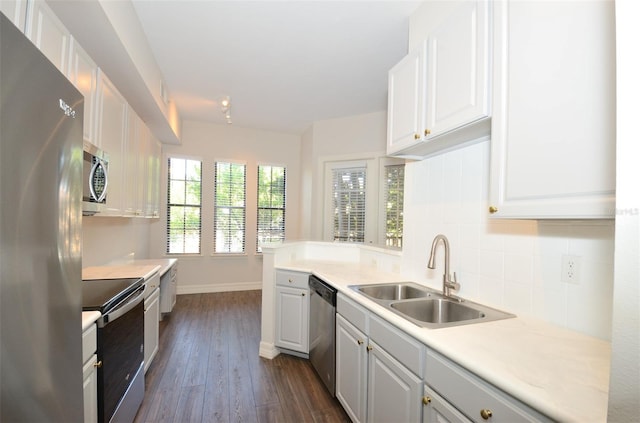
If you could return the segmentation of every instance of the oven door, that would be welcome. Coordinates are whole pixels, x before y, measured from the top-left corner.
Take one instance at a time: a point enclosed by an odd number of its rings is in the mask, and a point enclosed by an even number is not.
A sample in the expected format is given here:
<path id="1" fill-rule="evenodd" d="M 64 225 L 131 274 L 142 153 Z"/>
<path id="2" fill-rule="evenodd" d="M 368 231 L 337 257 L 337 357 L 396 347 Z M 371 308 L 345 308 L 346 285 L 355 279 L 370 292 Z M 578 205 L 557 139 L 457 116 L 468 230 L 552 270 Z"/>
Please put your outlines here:
<path id="1" fill-rule="evenodd" d="M 99 421 L 105 423 L 109 422 L 143 362 L 144 354 L 144 286 L 143 285 L 112 309 L 104 314 L 98 321 L 98 359 L 102 364 L 98 371 L 98 407 Z"/>

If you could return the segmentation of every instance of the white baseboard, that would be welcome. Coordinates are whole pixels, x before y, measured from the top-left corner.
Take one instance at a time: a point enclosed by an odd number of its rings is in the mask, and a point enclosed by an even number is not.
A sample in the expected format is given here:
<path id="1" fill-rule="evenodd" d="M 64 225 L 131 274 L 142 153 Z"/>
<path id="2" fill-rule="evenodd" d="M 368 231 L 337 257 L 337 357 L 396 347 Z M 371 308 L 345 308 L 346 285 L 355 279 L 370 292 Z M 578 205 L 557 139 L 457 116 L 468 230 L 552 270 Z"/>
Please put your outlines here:
<path id="1" fill-rule="evenodd" d="M 275 347 L 274 343 L 269 343 L 261 341 L 259 347 L 259 356 L 264 358 L 271 359 L 272 359 L 279 355 L 280 353 L 279 349 Z"/>
<path id="2" fill-rule="evenodd" d="M 202 285 L 178 285 L 177 290 L 177 295 L 186 294 L 209 293 L 253 290 L 262 290 L 262 282 L 244 282 L 242 283 L 212 284 Z"/>

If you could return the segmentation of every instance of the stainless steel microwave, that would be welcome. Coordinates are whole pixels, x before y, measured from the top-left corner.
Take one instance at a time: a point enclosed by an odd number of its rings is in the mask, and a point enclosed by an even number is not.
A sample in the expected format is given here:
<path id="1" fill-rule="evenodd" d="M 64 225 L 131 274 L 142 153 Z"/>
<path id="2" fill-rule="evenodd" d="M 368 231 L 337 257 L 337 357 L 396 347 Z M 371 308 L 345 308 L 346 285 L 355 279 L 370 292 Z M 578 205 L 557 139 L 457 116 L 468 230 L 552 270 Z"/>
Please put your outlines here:
<path id="1" fill-rule="evenodd" d="M 106 208 L 108 187 L 108 173 L 109 161 L 108 154 L 89 142 L 84 141 L 83 156 L 83 215 L 91 216 L 102 211 Z"/>

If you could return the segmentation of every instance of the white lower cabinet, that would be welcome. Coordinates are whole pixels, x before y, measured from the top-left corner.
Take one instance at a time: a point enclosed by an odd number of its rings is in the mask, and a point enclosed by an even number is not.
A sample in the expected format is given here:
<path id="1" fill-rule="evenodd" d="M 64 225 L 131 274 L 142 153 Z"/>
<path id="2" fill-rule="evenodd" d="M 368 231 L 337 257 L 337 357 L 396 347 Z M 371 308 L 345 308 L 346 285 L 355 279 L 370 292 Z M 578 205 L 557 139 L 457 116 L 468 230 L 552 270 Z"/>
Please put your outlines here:
<path id="1" fill-rule="evenodd" d="M 157 284 L 158 285 L 152 287 L 150 294 L 144 299 L 144 371 L 146 373 L 151 363 L 157 354 L 159 349 L 159 331 L 160 309 L 160 297 L 159 278 Z"/>
<path id="2" fill-rule="evenodd" d="M 100 364 L 97 361 L 97 329 L 95 323 L 83 332 L 82 339 L 83 371 L 83 391 L 84 413 L 84 423 L 90 423 L 97 422 L 98 413 L 97 406 L 97 370 Z"/>
<path id="3" fill-rule="evenodd" d="M 276 338 L 275 345 L 286 350 L 303 354 L 308 354 L 309 350 L 309 293 L 308 282 L 309 274 L 300 272 L 282 271 L 276 271 Z"/>
<path id="4" fill-rule="evenodd" d="M 468 423 L 472 421 L 468 419 L 454 407 L 441 397 L 426 384 L 424 385 L 423 408 L 423 423 Z"/>
<path id="5" fill-rule="evenodd" d="M 550 422 L 550 419 L 524 404 L 441 355 L 429 349 L 427 355 L 425 377 L 425 383 L 441 396 L 435 407 L 451 421 L 468 421 L 464 419 L 454 418 L 459 414 L 447 414 L 452 408 L 456 409 L 470 420 L 476 422 L 485 422 L 485 421 L 510 423 L 521 422 Z M 426 388 L 425 393 L 425 398 L 429 396 L 428 392 L 432 392 Z M 442 420 L 424 420 L 440 422 Z M 430 408 L 426 404 L 425 409 Z"/>
<path id="6" fill-rule="evenodd" d="M 336 320 L 336 396 L 351 419 L 355 422 L 420 422 L 422 414 L 421 398 L 422 390 L 422 380 L 418 375 L 423 367 L 424 347 L 415 348 L 419 343 L 397 329 L 387 324 L 350 300 L 338 294 L 338 312 Z M 417 356 L 412 358 L 413 352 L 417 352 Z M 405 354 L 409 359 L 404 363 Z M 394 351 L 404 351 L 397 355 Z M 386 349 L 387 345 L 391 346 L 390 351 Z"/>

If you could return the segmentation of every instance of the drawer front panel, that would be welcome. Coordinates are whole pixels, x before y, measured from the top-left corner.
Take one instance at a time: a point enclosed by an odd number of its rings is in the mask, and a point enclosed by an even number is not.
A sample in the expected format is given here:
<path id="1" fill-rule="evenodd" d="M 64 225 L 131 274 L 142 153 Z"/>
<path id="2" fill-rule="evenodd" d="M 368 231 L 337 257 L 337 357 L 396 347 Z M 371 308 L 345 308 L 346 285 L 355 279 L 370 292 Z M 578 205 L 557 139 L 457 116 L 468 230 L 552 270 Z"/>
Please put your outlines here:
<path id="1" fill-rule="evenodd" d="M 292 271 L 278 270 L 276 273 L 276 283 L 277 285 L 293 287 L 298 288 L 308 289 L 309 273 L 296 272 Z"/>
<path id="2" fill-rule="evenodd" d="M 341 293 L 338 293 L 337 302 L 337 312 L 343 316 L 347 320 L 359 329 L 365 333 L 369 334 L 368 319 L 368 311 Z"/>
<path id="3" fill-rule="evenodd" d="M 384 321 L 373 313 L 370 317 L 369 325 L 370 329 L 369 334 L 371 339 L 373 340 L 415 374 L 418 375 L 423 375 L 424 361 L 426 347 L 421 343 L 406 334 L 399 329 Z"/>
<path id="4" fill-rule="evenodd" d="M 511 397 L 454 363 L 429 349 L 427 354 L 426 371 L 426 383 L 428 384 L 451 404 L 473 421 L 478 422 L 483 422 L 487 420 L 481 415 L 490 412 L 490 421 L 494 423 L 507 423 L 549 421 L 549 419 Z"/>
<path id="5" fill-rule="evenodd" d="M 97 348 L 97 331 L 96 326 L 97 325 L 93 324 L 83 332 L 82 337 L 82 363 L 84 363 L 96 352 Z"/>

